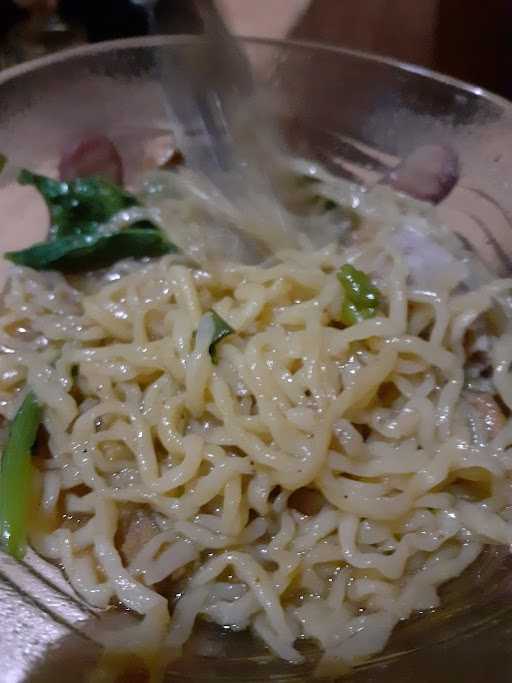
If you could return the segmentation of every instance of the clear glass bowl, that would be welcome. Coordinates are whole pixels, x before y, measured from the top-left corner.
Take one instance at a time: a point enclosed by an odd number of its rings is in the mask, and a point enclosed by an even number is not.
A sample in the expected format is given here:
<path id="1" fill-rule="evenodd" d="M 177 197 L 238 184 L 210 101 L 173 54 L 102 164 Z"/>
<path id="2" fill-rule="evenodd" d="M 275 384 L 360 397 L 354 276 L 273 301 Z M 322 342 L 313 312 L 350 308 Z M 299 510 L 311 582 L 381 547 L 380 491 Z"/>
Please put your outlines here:
<path id="1" fill-rule="evenodd" d="M 325 162 L 339 174 L 372 179 L 417 146 L 431 142 L 450 143 L 460 154 L 462 174 L 459 184 L 440 208 L 447 223 L 461 234 L 500 275 L 512 271 L 512 104 L 479 89 L 419 68 L 368 55 L 315 44 L 245 40 L 245 45 L 259 79 L 278 95 L 280 123 L 293 151 Z M 47 168 L 68 144 L 91 132 L 103 132 L 119 144 L 130 171 L 141 169 L 143 144 L 165 131 L 167 125 L 158 80 L 158 57 L 164 52 L 194 50 L 194 40 L 184 37 L 159 37 L 122 41 L 80 48 L 0 72 L 0 150 L 19 164 L 36 168 Z M 512 557 L 505 548 L 489 548 L 463 576 L 442 588 L 442 607 L 434 612 L 417 616 L 397 628 L 385 652 L 356 668 L 346 680 L 359 683 L 439 682 L 499 683 L 512 680 Z M 93 640 L 96 618 L 75 598 L 58 570 L 30 554 L 21 565 L 0 554 L 0 659 L 3 681 L 85 680 L 97 653 Z M 312 648 L 306 664 L 298 668 L 276 660 L 247 633 L 232 634 L 204 624 L 186 648 L 182 660 L 171 666 L 171 681 L 311 681 L 315 655 Z"/>

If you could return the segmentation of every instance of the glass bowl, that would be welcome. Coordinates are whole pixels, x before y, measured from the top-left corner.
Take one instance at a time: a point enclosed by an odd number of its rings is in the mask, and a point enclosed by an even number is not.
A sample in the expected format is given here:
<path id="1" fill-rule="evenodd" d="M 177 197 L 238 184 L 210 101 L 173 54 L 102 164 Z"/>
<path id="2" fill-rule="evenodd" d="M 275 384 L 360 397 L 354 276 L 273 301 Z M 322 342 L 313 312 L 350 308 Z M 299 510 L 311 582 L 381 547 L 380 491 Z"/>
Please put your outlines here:
<path id="1" fill-rule="evenodd" d="M 323 45 L 248 39 L 243 41 L 258 77 L 277 97 L 279 122 L 293 151 L 325 163 L 338 174 L 372 181 L 418 145 L 433 142 L 449 143 L 460 155 L 462 174 L 459 184 L 439 208 L 445 220 L 501 275 L 512 271 L 512 104 L 483 90 L 422 69 L 391 60 Z M 127 168 L 135 174 L 141 168 L 144 144 L 168 130 L 158 78 L 158 62 L 163 53 L 195 50 L 195 39 L 184 37 L 155 37 L 113 42 L 72 50 L 0 72 L 0 150 L 19 164 L 42 170 L 54 166 L 63 149 L 87 134 L 101 132 L 113 139 L 122 151 Z M 397 627 L 385 651 L 342 679 L 354 683 L 387 682 L 450 683 L 463 678 L 467 683 L 512 681 L 512 558 L 506 548 L 489 547 L 463 576 L 442 587 L 442 608 L 417 616 Z M 5 682 L 68 680 L 86 681 L 98 652 L 93 640 L 99 618 L 75 596 L 57 569 L 30 553 L 21 564 L 0 553 L 0 679 Z M 316 653 L 308 650 L 307 663 L 299 667 L 277 660 L 247 633 L 227 633 L 204 624 L 185 649 L 182 659 L 170 666 L 169 681 L 311 681 Z"/>

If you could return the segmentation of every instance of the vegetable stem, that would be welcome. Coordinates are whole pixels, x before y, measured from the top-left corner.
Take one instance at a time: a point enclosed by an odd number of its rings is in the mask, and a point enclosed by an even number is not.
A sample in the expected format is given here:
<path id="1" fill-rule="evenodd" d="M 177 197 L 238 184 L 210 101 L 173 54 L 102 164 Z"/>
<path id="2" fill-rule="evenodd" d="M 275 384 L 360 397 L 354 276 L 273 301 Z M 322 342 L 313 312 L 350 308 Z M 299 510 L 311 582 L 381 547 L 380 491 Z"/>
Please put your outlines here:
<path id="1" fill-rule="evenodd" d="M 18 560 L 22 559 L 26 550 L 29 506 L 32 490 L 32 473 L 31 452 L 40 423 L 42 410 L 33 393 L 29 392 L 25 398 L 10 427 L 8 439 L 1 459 L 0 476 L 0 542 L 7 552 Z"/>

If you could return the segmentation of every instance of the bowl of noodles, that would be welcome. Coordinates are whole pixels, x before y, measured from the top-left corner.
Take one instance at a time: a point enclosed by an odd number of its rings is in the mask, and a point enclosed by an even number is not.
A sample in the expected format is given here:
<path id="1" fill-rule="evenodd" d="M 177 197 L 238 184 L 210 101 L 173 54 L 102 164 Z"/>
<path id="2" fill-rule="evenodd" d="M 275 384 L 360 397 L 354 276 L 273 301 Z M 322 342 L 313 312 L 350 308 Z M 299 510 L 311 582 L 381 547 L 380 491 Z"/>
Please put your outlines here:
<path id="1" fill-rule="evenodd" d="M 512 664 L 512 449 L 512 359 L 511 104 L 480 89 L 385 59 L 317 45 L 248 40 L 244 44 L 261 84 L 278 97 L 277 115 L 288 150 L 277 159 L 283 214 L 293 223 L 293 235 L 272 226 L 257 231 L 239 206 L 220 196 L 186 162 L 161 100 L 159 58 L 195 49 L 189 38 L 131 39 L 78 49 L 8 70 L 0 76 L 0 201 L 3 293 L 0 320 L 0 523 L 1 659 L 8 681 L 87 680 L 243 680 L 452 681 L 508 680 Z"/>

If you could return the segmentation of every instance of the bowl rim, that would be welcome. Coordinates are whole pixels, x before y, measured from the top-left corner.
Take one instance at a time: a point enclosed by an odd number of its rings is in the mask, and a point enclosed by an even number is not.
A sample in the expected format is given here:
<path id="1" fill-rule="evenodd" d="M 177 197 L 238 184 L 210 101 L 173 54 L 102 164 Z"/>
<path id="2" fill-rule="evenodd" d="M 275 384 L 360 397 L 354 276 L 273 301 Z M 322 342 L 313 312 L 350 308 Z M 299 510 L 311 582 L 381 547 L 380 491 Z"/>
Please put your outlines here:
<path id="1" fill-rule="evenodd" d="M 289 49 L 327 52 L 351 57 L 364 61 L 386 65 L 398 70 L 433 80 L 458 89 L 491 102 L 502 109 L 512 111 L 512 102 L 488 89 L 442 73 L 423 66 L 388 56 L 316 41 L 288 39 L 275 39 L 241 35 L 237 37 L 244 43 Z M 153 36 L 144 36 L 133 38 L 119 39 L 69 48 L 10 67 L 0 72 L 0 86 L 16 78 L 49 66 L 77 58 L 100 54 L 116 49 L 123 50 L 146 47 L 157 47 L 167 45 L 183 45 L 201 41 L 201 36 L 186 34 L 169 35 L 160 34 Z"/>

